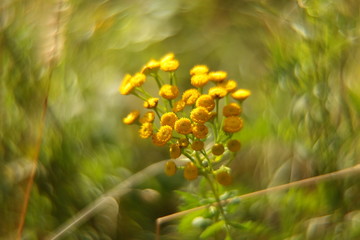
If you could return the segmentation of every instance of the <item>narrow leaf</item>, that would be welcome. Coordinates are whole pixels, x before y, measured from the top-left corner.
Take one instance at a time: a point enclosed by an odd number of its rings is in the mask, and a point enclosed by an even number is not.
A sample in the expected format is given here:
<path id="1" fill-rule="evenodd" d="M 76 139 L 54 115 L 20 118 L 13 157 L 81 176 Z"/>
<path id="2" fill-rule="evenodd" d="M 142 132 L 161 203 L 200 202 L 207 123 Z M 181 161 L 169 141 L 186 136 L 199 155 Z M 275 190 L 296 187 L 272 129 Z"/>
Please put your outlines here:
<path id="1" fill-rule="evenodd" d="M 208 227 L 201 233 L 200 237 L 201 239 L 205 239 L 209 237 L 214 235 L 216 233 L 220 231 L 224 227 L 225 223 L 223 220 L 218 222 L 217 222 L 213 224 Z"/>

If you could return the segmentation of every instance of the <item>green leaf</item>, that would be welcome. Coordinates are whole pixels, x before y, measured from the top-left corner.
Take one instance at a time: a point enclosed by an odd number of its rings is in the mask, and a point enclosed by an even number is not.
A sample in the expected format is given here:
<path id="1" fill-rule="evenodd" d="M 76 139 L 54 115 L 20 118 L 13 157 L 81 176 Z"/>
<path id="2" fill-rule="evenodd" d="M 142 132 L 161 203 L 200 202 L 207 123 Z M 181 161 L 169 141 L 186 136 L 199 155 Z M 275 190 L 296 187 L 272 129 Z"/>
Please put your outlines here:
<path id="1" fill-rule="evenodd" d="M 180 210 L 184 210 L 192 208 L 199 206 L 205 203 L 201 203 L 201 197 L 195 194 L 178 190 L 174 192 L 176 192 L 181 197 L 182 201 L 181 205 L 179 206 Z"/>
<path id="2" fill-rule="evenodd" d="M 245 227 L 242 223 L 236 222 L 229 222 L 229 225 L 237 229 L 244 229 Z"/>
<path id="3" fill-rule="evenodd" d="M 222 219 L 221 221 L 215 223 L 206 228 L 201 234 L 200 237 L 201 239 L 205 239 L 209 237 L 214 235 L 216 233 L 220 231 L 224 227 L 225 223 Z"/>

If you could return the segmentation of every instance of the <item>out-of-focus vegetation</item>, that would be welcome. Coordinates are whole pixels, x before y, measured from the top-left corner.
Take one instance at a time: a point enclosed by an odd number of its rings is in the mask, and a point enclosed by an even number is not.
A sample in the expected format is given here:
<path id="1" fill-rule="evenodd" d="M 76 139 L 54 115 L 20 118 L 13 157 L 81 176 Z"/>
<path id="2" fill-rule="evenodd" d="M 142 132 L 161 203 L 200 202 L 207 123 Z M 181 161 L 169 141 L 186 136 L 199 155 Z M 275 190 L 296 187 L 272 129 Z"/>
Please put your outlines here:
<path id="1" fill-rule="evenodd" d="M 252 95 L 245 104 L 245 127 L 236 137 L 242 141 L 243 148 L 232 166 L 235 183 L 227 189 L 241 194 L 353 166 L 359 163 L 360 84 L 359 71 L 360 2 L 355 0 L 300 0 L 296 1 L 258 0 L 225 1 L 155 0 L 107 0 L 30 1 L 6 0 L 0 2 L 0 103 L 0 207 L 0 239 L 17 239 L 33 165 L 37 168 L 29 199 L 22 235 L 22 239 L 44 239 L 81 210 L 104 193 L 151 164 L 168 158 L 167 149 L 156 148 L 148 141 L 138 139 L 136 128 L 124 127 L 120 119 L 141 102 L 134 98 L 121 96 L 118 92 L 120 81 L 127 72 L 134 73 L 150 58 L 158 58 L 169 52 L 174 52 L 182 64 L 178 72 L 179 83 L 189 87 L 189 69 L 195 64 L 206 64 L 212 69 L 226 70 L 241 86 L 252 90 Z M 298 188 L 239 203 L 228 208 L 229 214 L 238 224 L 233 239 L 360 239 L 360 188 L 357 177 L 350 177 L 308 187 Z M 156 218 L 179 211 L 181 207 L 192 207 L 202 204 L 196 197 L 202 193 L 195 183 L 189 184 L 180 176 L 170 178 L 160 173 L 134 186 L 129 193 L 108 203 L 100 213 L 88 219 L 82 225 L 63 234 L 63 239 L 154 239 Z M 197 239 L 207 226 L 207 219 L 199 219 L 197 213 L 164 225 L 162 231 L 163 239 Z M 188 194 L 174 192 L 180 189 L 185 190 Z"/>

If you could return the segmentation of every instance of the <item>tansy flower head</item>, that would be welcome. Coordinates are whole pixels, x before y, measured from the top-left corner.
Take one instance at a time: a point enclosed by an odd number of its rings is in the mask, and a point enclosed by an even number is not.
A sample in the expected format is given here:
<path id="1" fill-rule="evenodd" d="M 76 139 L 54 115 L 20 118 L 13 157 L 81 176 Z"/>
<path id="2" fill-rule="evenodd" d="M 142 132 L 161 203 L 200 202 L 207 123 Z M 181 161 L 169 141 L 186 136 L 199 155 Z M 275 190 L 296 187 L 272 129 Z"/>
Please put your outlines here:
<path id="1" fill-rule="evenodd" d="M 208 133 L 208 128 L 203 124 L 193 124 L 192 127 L 192 134 L 197 138 L 201 139 L 206 138 L 206 137 Z"/>
<path id="2" fill-rule="evenodd" d="M 184 148 L 188 146 L 189 144 L 189 142 L 187 138 L 182 138 L 178 140 L 178 143 L 181 148 Z"/>
<path id="3" fill-rule="evenodd" d="M 209 112 L 206 108 L 202 107 L 198 107 L 194 109 L 191 112 L 190 116 L 191 120 L 197 123 L 203 124 L 204 123 L 209 120 Z"/>
<path id="4" fill-rule="evenodd" d="M 158 134 L 152 134 L 152 141 L 154 145 L 159 146 L 163 146 L 168 142 L 160 141 Z"/>
<path id="5" fill-rule="evenodd" d="M 131 93 L 131 92 L 135 87 L 131 84 L 131 80 L 132 78 L 130 74 L 126 74 L 121 83 L 119 87 L 119 92 L 123 95 L 127 95 Z"/>
<path id="6" fill-rule="evenodd" d="M 200 95 L 201 95 L 197 89 L 191 88 L 193 89 L 189 89 L 184 92 L 182 96 L 182 100 L 184 101 L 186 105 L 191 105 L 195 104 L 196 101 Z"/>
<path id="7" fill-rule="evenodd" d="M 165 165 L 165 173 L 167 176 L 171 176 L 175 175 L 177 168 L 175 163 L 173 162 L 175 161 L 170 161 L 172 160 L 168 161 L 167 161 Z"/>
<path id="8" fill-rule="evenodd" d="M 229 133 L 233 133 L 237 132 L 241 130 L 243 126 L 243 120 L 239 117 L 235 116 L 231 116 L 227 118 L 225 118 L 223 128 L 224 131 Z"/>
<path id="9" fill-rule="evenodd" d="M 208 92 L 209 95 L 216 99 L 216 98 L 218 99 L 222 98 L 226 96 L 227 92 L 225 88 L 219 86 L 215 86 L 215 87 L 210 88 Z"/>
<path id="10" fill-rule="evenodd" d="M 213 120 L 217 115 L 217 112 L 210 112 L 209 115 L 209 121 Z"/>
<path id="11" fill-rule="evenodd" d="M 228 151 L 235 152 L 236 152 L 240 150 L 241 148 L 241 144 L 238 140 L 234 139 L 233 139 L 229 141 L 228 140 L 227 147 L 230 150 Z"/>
<path id="12" fill-rule="evenodd" d="M 153 122 L 155 118 L 155 113 L 151 111 L 149 111 L 145 113 L 139 120 L 140 123 L 151 122 Z"/>
<path id="13" fill-rule="evenodd" d="M 223 114 L 225 117 L 236 116 L 240 115 L 241 113 L 241 109 L 240 105 L 239 105 L 236 103 L 232 103 L 228 104 L 229 105 L 224 106 L 223 110 Z"/>
<path id="14" fill-rule="evenodd" d="M 251 94 L 251 92 L 249 90 L 245 89 L 239 89 L 237 90 L 231 94 L 232 97 L 237 100 L 242 101 L 249 97 Z"/>
<path id="15" fill-rule="evenodd" d="M 181 150 L 179 144 L 171 144 L 169 149 L 170 155 L 170 156 L 172 159 L 176 159 L 176 158 L 180 157 L 181 153 Z"/>
<path id="16" fill-rule="evenodd" d="M 232 178 L 230 174 L 230 169 L 226 167 L 222 166 L 221 168 L 215 171 L 215 177 L 218 183 L 220 183 L 222 185 L 227 186 L 231 184 L 232 182 Z"/>
<path id="17" fill-rule="evenodd" d="M 237 86 L 237 82 L 233 80 L 229 80 L 225 81 L 219 84 L 218 86 L 222 87 L 226 89 L 228 93 L 234 92 L 236 90 Z"/>
<path id="18" fill-rule="evenodd" d="M 191 84 L 195 87 L 199 88 L 202 87 L 208 83 L 209 79 L 208 75 L 206 74 L 196 74 L 191 77 Z"/>
<path id="19" fill-rule="evenodd" d="M 194 163 L 190 162 L 189 162 L 185 165 L 184 172 L 184 178 L 188 180 L 193 180 L 197 178 L 198 176 L 198 169 L 195 165 Z"/>
<path id="20" fill-rule="evenodd" d="M 138 87 L 142 86 L 146 79 L 146 76 L 144 74 L 140 73 L 136 73 L 131 79 L 130 81 L 131 83 L 134 87 Z"/>
<path id="21" fill-rule="evenodd" d="M 179 118 L 175 123 L 174 127 L 175 131 L 181 134 L 187 135 L 185 134 L 190 134 L 192 130 L 191 127 L 191 123 L 190 119 L 184 118 Z"/>
<path id="22" fill-rule="evenodd" d="M 223 71 L 214 71 L 216 72 L 211 72 L 207 75 L 209 75 L 209 80 L 213 81 L 218 82 L 225 80 L 227 77 L 227 73 Z"/>
<path id="23" fill-rule="evenodd" d="M 184 102 L 181 98 L 179 101 L 175 102 L 173 106 L 172 111 L 176 113 L 177 112 L 178 112 L 182 111 L 185 107 L 186 106 L 185 101 Z"/>
<path id="24" fill-rule="evenodd" d="M 174 99 L 178 96 L 179 92 L 177 86 L 166 84 L 162 86 L 159 92 L 159 95 L 166 99 L 170 100 Z"/>
<path id="25" fill-rule="evenodd" d="M 200 151 L 204 149 L 204 142 L 200 141 L 195 141 L 191 144 L 191 148 L 195 151 Z"/>
<path id="26" fill-rule="evenodd" d="M 175 123 L 178 118 L 176 114 L 172 112 L 168 112 L 168 113 L 163 114 L 161 117 L 160 121 L 162 126 L 168 125 L 169 126 L 173 128 L 174 128 Z"/>
<path id="27" fill-rule="evenodd" d="M 202 95 L 197 99 L 196 103 L 196 107 L 203 107 L 207 109 L 208 111 L 212 111 L 215 107 L 215 103 L 214 99 L 209 95 L 205 94 L 203 95 Z"/>
<path id="28" fill-rule="evenodd" d="M 223 144 L 215 144 L 212 148 L 211 150 L 214 155 L 219 156 L 223 154 L 225 150 Z"/>
<path id="29" fill-rule="evenodd" d="M 127 124 L 128 125 L 129 125 L 135 122 L 139 116 L 140 114 L 140 112 L 135 110 L 135 111 L 130 112 L 124 119 L 123 117 L 123 123 Z"/>
<path id="30" fill-rule="evenodd" d="M 172 131 L 173 129 L 169 126 L 161 126 L 159 130 L 156 134 L 158 139 L 160 142 L 164 142 L 167 143 L 172 137 Z"/>
<path id="31" fill-rule="evenodd" d="M 143 104 L 144 108 L 151 109 L 156 108 L 157 105 L 159 100 L 158 98 L 149 98 L 146 102 L 145 100 Z"/>
<path id="32" fill-rule="evenodd" d="M 145 139 L 150 137 L 151 135 L 152 137 L 153 131 L 153 124 L 149 122 L 146 122 L 142 124 L 139 130 L 139 135 L 140 137 Z"/>
<path id="33" fill-rule="evenodd" d="M 193 67 L 190 71 L 190 75 L 206 74 L 209 72 L 209 68 L 205 65 L 197 65 Z"/>
<path id="34" fill-rule="evenodd" d="M 169 53 L 167 54 L 160 59 L 160 62 L 166 62 L 164 61 L 174 60 L 175 58 L 175 57 L 174 53 Z"/>
<path id="35" fill-rule="evenodd" d="M 161 61 L 160 65 L 160 69 L 166 72 L 172 72 L 178 69 L 179 65 L 179 61 L 175 59 L 171 60 Z"/>
<path id="36" fill-rule="evenodd" d="M 153 59 L 151 60 L 145 65 L 141 71 L 141 73 L 146 74 L 151 74 L 149 73 L 154 72 L 158 70 L 160 66 L 160 62 Z"/>

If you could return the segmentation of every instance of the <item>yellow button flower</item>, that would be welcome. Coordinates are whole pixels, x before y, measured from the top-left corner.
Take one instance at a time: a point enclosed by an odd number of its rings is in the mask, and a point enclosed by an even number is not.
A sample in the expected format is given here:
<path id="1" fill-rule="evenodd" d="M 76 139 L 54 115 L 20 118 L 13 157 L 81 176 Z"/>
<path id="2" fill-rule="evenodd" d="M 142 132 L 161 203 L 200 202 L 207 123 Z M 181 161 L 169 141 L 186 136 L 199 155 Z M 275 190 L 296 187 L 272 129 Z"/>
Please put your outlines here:
<path id="1" fill-rule="evenodd" d="M 229 80 L 225 81 L 219 84 L 218 86 L 222 87 L 226 89 L 228 93 L 234 92 L 236 90 L 237 86 L 237 82 L 233 80 Z"/>
<path id="2" fill-rule="evenodd" d="M 243 121 L 240 117 L 234 116 L 230 116 L 232 117 L 225 118 L 223 128 L 224 131 L 229 133 L 233 133 L 237 132 L 241 130 L 243 126 Z"/>
<path id="3" fill-rule="evenodd" d="M 175 123 L 178 118 L 176 114 L 172 112 L 168 112 L 168 113 L 163 114 L 161 117 L 160 121 L 162 126 L 168 125 L 169 126 L 173 128 L 174 128 Z"/>
<path id="4" fill-rule="evenodd" d="M 195 141 L 191 144 L 191 148 L 195 151 L 200 151 L 204 149 L 204 142 L 200 141 Z"/>
<path id="5" fill-rule="evenodd" d="M 160 59 L 160 62 L 166 62 L 164 61 L 174 60 L 175 58 L 175 57 L 174 53 L 169 53 L 167 54 Z"/>
<path id="6" fill-rule="evenodd" d="M 204 123 L 209 120 L 210 114 L 209 116 L 209 112 L 206 108 L 202 107 L 197 107 L 191 111 L 190 116 L 191 120 L 197 123 L 203 124 Z"/>
<path id="7" fill-rule="evenodd" d="M 186 106 L 185 101 L 183 101 L 182 99 L 174 103 L 172 110 L 172 111 L 176 113 L 177 112 L 178 112 L 182 111 L 185 107 Z"/>
<path id="8" fill-rule="evenodd" d="M 165 173 L 167 176 L 171 176 L 175 175 L 177 170 L 177 166 L 176 166 L 175 162 L 170 160 L 171 161 L 167 161 L 165 165 Z"/>
<path id="9" fill-rule="evenodd" d="M 140 123 L 150 122 L 150 123 L 154 121 L 155 117 L 155 113 L 151 111 L 149 111 L 145 113 L 139 120 Z"/>
<path id="10" fill-rule="evenodd" d="M 205 65 L 197 65 L 193 67 L 190 71 L 190 75 L 206 74 L 209 72 L 209 68 Z"/>
<path id="11" fill-rule="evenodd" d="M 203 107 L 207 109 L 208 111 L 212 111 L 215 107 L 215 103 L 214 99 L 209 95 L 205 94 L 203 95 L 202 95 L 197 99 L 196 103 L 196 107 Z"/>
<path id="12" fill-rule="evenodd" d="M 159 95 L 166 99 L 170 100 L 174 99 L 178 96 L 179 92 L 177 86 L 166 84 L 162 86 L 159 92 Z"/>
<path id="13" fill-rule="evenodd" d="M 181 150 L 179 144 L 171 144 L 169 149 L 170 155 L 170 156 L 172 159 L 176 159 L 176 158 L 180 157 L 181 153 Z"/>
<path id="14" fill-rule="evenodd" d="M 208 128 L 203 124 L 193 124 L 192 127 L 192 134 L 197 138 L 201 139 L 206 138 L 206 137 L 208 133 Z"/>
<path id="15" fill-rule="evenodd" d="M 143 104 L 144 108 L 151 109 L 156 108 L 157 105 L 159 100 L 158 98 L 149 98 L 146 102 L 145 100 Z"/>
<path id="16" fill-rule="evenodd" d="M 153 131 L 153 124 L 149 122 L 146 122 L 142 124 L 139 130 L 139 135 L 140 137 L 145 139 L 150 137 L 151 135 L 152 137 Z"/>
<path id="17" fill-rule="evenodd" d="M 214 155 L 219 156 L 223 154 L 225 150 L 223 144 L 214 144 L 214 145 L 211 150 Z"/>
<path id="18" fill-rule="evenodd" d="M 193 89 L 189 89 L 184 92 L 182 96 L 182 100 L 184 101 L 186 105 L 192 105 L 196 103 L 196 101 L 200 95 L 201 95 L 197 89 L 191 88 Z"/>
<path id="19" fill-rule="evenodd" d="M 239 141 L 235 139 L 228 141 L 227 145 L 227 149 L 228 147 L 229 151 L 234 152 L 236 152 L 240 150 L 241 149 L 241 145 L 240 141 Z"/>
<path id="20" fill-rule="evenodd" d="M 215 112 L 210 112 L 209 115 L 209 121 L 213 120 L 217 115 L 217 113 Z"/>
<path id="21" fill-rule="evenodd" d="M 128 125 L 129 125 L 135 122 L 138 118 L 140 114 L 140 112 L 135 110 L 135 111 L 130 112 L 124 119 L 123 117 L 123 123 L 127 124 Z"/>
<path id="22" fill-rule="evenodd" d="M 158 139 L 160 142 L 164 142 L 167 143 L 172 137 L 172 133 L 173 129 L 169 126 L 161 126 L 159 130 L 156 134 Z"/>
<path id="23" fill-rule="evenodd" d="M 215 87 L 210 88 L 208 92 L 208 94 L 214 98 L 220 99 L 221 98 L 225 97 L 227 94 L 227 92 L 225 88 L 219 86 L 215 86 Z"/>
<path id="24" fill-rule="evenodd" d="M 179 146 L 182 148 L 184 148 L 188 146 L 189 144 L 189 142 L 187 138 L 182 138 L 178 140 Z"/>
<path id="25" fill-rule="evenodd" d="M 150 73 L 155 71 L 159 69 L 160 65 L 160 62 L 153 59 L 152 59 L 142 68 L 141 73 L 146 74 L 150 74 Z"/>
<path id="26" fill-rule="evenodd" d="M 126 74 L 123 79 L 119 87 L 119 91 L 122 95 L 126 95 L 130 94 L 135 87 L 131 84 L 131 80 L 132 78 L 130 74 Z"/>
<path id="27" fill-rule="evenodd" d="M 225 80 L 227 77 L 227 73 L 223 71 L 213 71 L 215 72 L 211 72 L 207 75 L 209 75 L 209 80 L 213 81 L 218 82 Z"/>
<path id="28" fill-rule="evenodd" d="M 205 85 L 209 82 L 209 78 L 207 74 L 196 74 L 191 77 L 191 84 L 195 87 L 199 88 L 204 86 Z"/>
<path id="29" fill-rule="evenodd" d="M 188 180 L 193 180 L 197 178 L 198 176 L 198 169 L 195 165 L 194 163 L 190 162 L 189 162 L 185 165 L 184 172 L 184 178 Z"/>
<path id="30" fill-rule="evenodd" d="M 245 89 L 239 89 L 237 90 L 230 95 L 234 98 L 234 99 L 242 101 L 249 97 L 251 94 L 251 92 L 249 90 Z"/>
<path id="31" fill-rule="evenodd" d="M 230 172 L 229 170 L 221 169 L 221 168 L 215 172 L 215 175 L 216 181 L 222 185 L 227 186 L 231 184 L 232 182 L 232 178 L 230 174 Z"/>
<path id="32" fill-rule="evenodd" d="M 140 73 L 136 73 L 131 79 L 130 81 L 133 86 L 135 87 L 139 87 L 143 85 L 143 84 L 146 80 L 146 76 L 144 74 Z"/>
<path id="33" fill-rule="evenodd" d="M 241 113 L 241 108 L 239 104 L 235 103 L 231 103 L 229 104 L 225 106 L 224 106 L 223 110 L 223 114 L 225 117 L 236 116 L 240 115 Z"/>
<path id="34" fill-rule="evenodd" d="M 175 131 L 179 133 L 180 134 L 185 134 L 183 135 L 190 134 L 192 130 L 191 127 L 191 123 L 190 119 L 184 118 L 179 118 L 175 123 L 174 127 Z"/>
<path id="35" fill-rule="evenodd" d="M 172 72 L 178 69 L 179 65 L 180 65 L 178 60 L 175 59 L 171 60 L 161 61 L 160 65 L 160 69 L 166 72 Z"/>
<path id="36" fill-rule="evenodd" d="M 162 141 L 160 140 L 158 135 L 156 134 L 152 134 L 152 141 L 154 145 L 159 146 L 164 146 L 167 142 Z"/>

